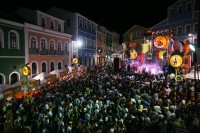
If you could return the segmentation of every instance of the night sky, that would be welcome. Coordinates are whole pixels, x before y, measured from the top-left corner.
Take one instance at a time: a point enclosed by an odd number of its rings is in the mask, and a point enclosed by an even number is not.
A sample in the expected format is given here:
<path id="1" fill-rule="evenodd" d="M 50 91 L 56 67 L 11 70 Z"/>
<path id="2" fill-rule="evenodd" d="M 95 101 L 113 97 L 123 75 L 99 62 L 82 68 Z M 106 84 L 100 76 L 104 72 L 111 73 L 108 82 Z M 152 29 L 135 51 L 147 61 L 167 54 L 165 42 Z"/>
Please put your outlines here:
<path id="1" fill-rule="evenodd" d="M 27 7 L 33 9 L 37 9 L 43 11 L 53 6 L 80 13 L 82 15 L 90 19 L 98 24 L 103 26 L 107 28 L 108 30 L 113 31 L 121 35 L 128 31 L 131 27 L 135 25 L 139 25 L 144 27 L 149 28 L 158 23 L 167 17 L 167 7 L 171 5 L 178 0 L 15 0 L 11 1 L 7 0 L 5 2 L 7 6 L 2 6 L 6 10 L 13 10 L 21 6 Z"/>

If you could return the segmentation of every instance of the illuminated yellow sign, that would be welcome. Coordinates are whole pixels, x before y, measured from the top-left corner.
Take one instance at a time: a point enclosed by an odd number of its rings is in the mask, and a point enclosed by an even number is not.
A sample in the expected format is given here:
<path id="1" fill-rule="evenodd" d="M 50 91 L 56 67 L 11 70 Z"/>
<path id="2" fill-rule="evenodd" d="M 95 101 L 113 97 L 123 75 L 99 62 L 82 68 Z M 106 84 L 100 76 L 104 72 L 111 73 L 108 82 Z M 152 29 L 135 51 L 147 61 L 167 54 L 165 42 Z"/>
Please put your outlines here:
<path id="1" fill-rule="evenodd" d="M 137 55 L 137 52 L 134 50 L 130 50 L 130 55 L 131 59 L 136 59 Z"/>
<path id="2" fill-rule="evenodd" d="M 183 62 L 183 58 L 179 55 L 174 55 L 170 57 L 170 64 L 171 66 L 176 68 L 181 66 Z"/>
<path id="3" fill-rule="evenodd" d="M 22 74 L 25 76 L 29 76 L 31 74 L 31 70 L 29 66 L 25 65 L 22 67 Z"/>
<path id="4" fill-rule="evenodd" d="M 73 58 L 73 63 L 76 64 L 78 63 L 78 58 Z"/>
<path id="5" fill-rule="evenodd" d="M 182 81 L 183 78 L 181 77 L 183 76 L 177 75 L 175 78 L 176 81 Z"/>
<path id="6" fill-rule="evenodd" d="M 167 43 L 168 39 L 168 36 L 157 36 L 154 40 L 154 46 L 157 48 L 165 48 L 166 49 L 168 45 L 168 41 Z"/>

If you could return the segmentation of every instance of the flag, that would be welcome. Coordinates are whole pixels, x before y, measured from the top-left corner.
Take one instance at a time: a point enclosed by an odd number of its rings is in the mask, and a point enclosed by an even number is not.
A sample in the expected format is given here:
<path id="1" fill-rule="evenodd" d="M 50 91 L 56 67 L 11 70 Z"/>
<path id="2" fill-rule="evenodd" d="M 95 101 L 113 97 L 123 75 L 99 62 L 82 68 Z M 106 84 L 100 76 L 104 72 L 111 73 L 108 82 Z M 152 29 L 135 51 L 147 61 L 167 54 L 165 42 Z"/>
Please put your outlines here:
<path id="1" fill-rule="evenodd" d="M 165 50 L 161 50 L 163 51 L 159 51 L 159 59 L 163 59 L 163 54 L 167 51 Z"/>
<path id="2" fill-rule="evenodd" d="M 143 53 L 147 53 L 150 49 L 150 44 L 148 43 L 144 43 L 143 45 L 142 43 L 142 48 L 141 52 Z"/>

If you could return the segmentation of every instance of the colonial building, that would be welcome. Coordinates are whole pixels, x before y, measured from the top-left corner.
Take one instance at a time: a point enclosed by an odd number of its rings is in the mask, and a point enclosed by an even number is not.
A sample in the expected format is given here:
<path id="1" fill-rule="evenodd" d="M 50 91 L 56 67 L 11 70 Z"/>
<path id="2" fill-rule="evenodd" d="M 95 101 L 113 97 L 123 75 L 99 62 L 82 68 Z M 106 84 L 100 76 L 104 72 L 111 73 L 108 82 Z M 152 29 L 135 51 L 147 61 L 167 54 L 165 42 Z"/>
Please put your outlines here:
<path id="1" fill-rule="evenodd" d="M 26 54 L 25 63 L 29 64 L 32 70 L 31 77 L 33 77 L 37 75 L 42 72 L 48 72 L 48 73 L 54 70 L 55 69 L 65 69 L 65 67 L 71 64 L 71 43 L 72 45 L 71 39 L 72 35 L 64 33 L 64 25 L 65 21 L 38 10 L 32 10 L 25 8 L 20 8 L 14 12 L 16 13 L 16 14 L 26 20 L 25 24 L 25 56 Z"/>
<path id="2" fill-rule="evenodd" d="M 148 38 L 144 38 L 144 34 L 147 29 L 147 28 L 141 26 L 135 25 L 134 26 L 130 28 L 127 32 L 123 34 L 123 52 L 125 56 L 125 57 L 130 58 L 132 57 L 128 56 L 130 57 L 127 57 L 130 52 L 130 50 L 135 50 L 138 54 L 137 53 L 138 57 L 134 57 L 134 59 L 138 58 L 139 56 L 140 51 L 141 53 L 141 45 L 147 41 L 148 41 Z"/>
<path id="3" fill-rule="evenodd" d="M 64 31 L 65 33 L 72 34 L 73 48 L 72 46 L 73 55 L 74 57 L 78 57 L 80 66 L 81 65 L 84 65 L 88 67 L 94 66 L 96 63 L 94 62 L 97 62 L 97 57 L 96 53 L 97 49 L 96 45 L 97 31 L 97 24 L 91 20 L 78 13 L 74 13 L 63 9 L 57 8 L 50 8 L 47 12 L 47 13 L 66 21 Z M 78 45 L 79 40 L 81 43 L 81 45 Z"/>
<path id="4" fill-rule="evenodd" d="M 155 25 L 152 27 L 150 28 L 154 31 L 159 31 L 171 29 L 174 31 L 174 36 L 175 40 L 185 42 L 183 41 L 188 40 L 191 44 L 195 46 L 198 56 L 200 56 L 199 49 L 199 47 L 197 43 L 197 36 L 199 29 L 199 18 L 200 14 L 199 9 L 200 6 L 199 5 L 198 0 L 179 0 L 167 8 L 167 18 L 159 23 Z"/>
<path id="5" fill-rule="evenodd" d="M 4 17 L 7 18 L 9 18 L 7 14 L 4 14 L 4 15 L 0 13 L 0 58 L 0 84 L 11 84 L 11 85 L 15 83 L 23 78 L 21 70 L 22 70 L 22 67 L 25 63 L 25 50 L 24 43 L 25 45 L 24 38 L 24 24 L 20 22 L 13 21 L 13 17 L 12 16 L 12 20 L 8 19 L 4 19 Z"/>
<path id="6" fill-rule="evenodd" d="M 112 50 L 114 53 L 118 53 L 119 49 L 120 51 L 120 46 L 122 45 L 119 44 L 119 40 L 120 36 L 118 33 L 114 32 L 112 32 Z"/>
<path id="7" fill-rule="evenodd" d="M 101 65 L 105 63 L 106 54 L 105 50 L 106 52 L 106 28 L 102 26 L 98 25 L 97 28 L 97 65 Z"/>

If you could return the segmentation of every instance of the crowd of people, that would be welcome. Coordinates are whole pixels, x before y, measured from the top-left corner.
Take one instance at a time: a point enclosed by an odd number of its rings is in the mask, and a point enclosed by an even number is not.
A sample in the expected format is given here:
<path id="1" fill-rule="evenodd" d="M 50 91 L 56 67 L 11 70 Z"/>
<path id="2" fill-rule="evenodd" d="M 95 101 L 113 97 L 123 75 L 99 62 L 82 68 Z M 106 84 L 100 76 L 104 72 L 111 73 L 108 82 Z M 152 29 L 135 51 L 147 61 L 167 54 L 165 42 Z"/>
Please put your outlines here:
<path id="1" fill-rule="evenodd" d="M 199 100 L 195 99 L 192 89 L 194 85 L 193 81 L 190 79 L 185 79 L 176 84 L 174 80 L 163 74 L 157 75 L 143 74 L 133 75 L 126 72 L 122 72 L 115 73 L 111 66 L 101 66 L 88 71 L 86 75 L 66 79 L 54 85 L 46 87 L 43 90 L 40 94 L 25 97 L 21 99 L 13 99 L 10 101 L 3 101 L 0 110 L 0 132 L 11 132 L 12 128 L 14 132 L 37 133 L 170 133 L 181 132 L 200 133 L 200 105 Z"/>

